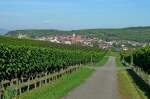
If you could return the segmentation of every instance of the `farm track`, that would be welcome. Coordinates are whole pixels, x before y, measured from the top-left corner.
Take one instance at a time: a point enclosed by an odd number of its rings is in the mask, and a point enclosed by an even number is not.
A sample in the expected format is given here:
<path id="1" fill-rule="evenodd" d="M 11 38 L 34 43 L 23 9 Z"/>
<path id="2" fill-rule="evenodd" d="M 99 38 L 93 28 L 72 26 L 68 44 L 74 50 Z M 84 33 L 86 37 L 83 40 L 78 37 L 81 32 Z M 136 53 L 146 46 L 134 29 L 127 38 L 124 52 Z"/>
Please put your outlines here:
<path id="1" fill-rule="evenodd" d="M 118 90 L 117 85 L 117 69 L 115 65 L 115 58 L 113 57 L 109 57 L 109 59 L 107 63 L 106 62 L 105 66 L 101 67 L 87 67 L 90 68 L 96 69 L 96 72 L 88 79 L 87 80 L 87 81 L 76 88 L 69 93 L 67 93 L 69 94 L 61 99 L 119 99 L 119 94 L 117 88 Z"/>

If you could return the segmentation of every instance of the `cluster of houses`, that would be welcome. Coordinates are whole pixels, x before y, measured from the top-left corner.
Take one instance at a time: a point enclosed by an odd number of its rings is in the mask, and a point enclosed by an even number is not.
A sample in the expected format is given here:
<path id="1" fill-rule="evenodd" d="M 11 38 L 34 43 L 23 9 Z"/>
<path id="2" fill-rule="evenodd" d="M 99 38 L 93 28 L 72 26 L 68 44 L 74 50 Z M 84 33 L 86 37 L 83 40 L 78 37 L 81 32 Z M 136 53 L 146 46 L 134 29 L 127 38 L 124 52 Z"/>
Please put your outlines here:
<path id="1" fill-rule="evenodd" d="M 38 37 L 34 38 L 37 40 L 48 41 L 57 43 L 72 44 L 82 44 L 84 46 L 91 46 L 91 47 L 95 45 L 95 44 L 100 48 L 104 49 L 108 49 L 112 47 L 113 43 L 112 41 L 107 41 L 100 39 L 96 37 L 85 37 L 87 36 L 72 34 L 74 35 L 63 35 L 51 36 L 53 35 L 49 36 Z"/>
<path id="2" fill-rule="evenodd" d="M 147 45 L 148 44 L 150 45 L 150 43 L 144 43 L 134 41 L 124 40 L 111 40 L 107 41 L 96 37 L 87 37 L 83 35 L 78 35 L 75 34 L 71 35 L 55 35 L 45 36 L 33 38 L 36 40 L 47 41 L 58 43 L 71 44 L 82 44 L 84 46 L 94 46 L 96 43 L 97 47 L 98 47 L 102 49 L 110 49 L 114 48 L 119 51 L 119 50 L 124 49 L 122 50 L 127 50 L 131 47 L 133 47 L 133 48 L 138 46 L 143 47 Z M 27 36 L 25 35 L 18 35 L 18 38 L 27 38 Z"/>
<path id="3" fill-rule="evenodd" d="M 58 43 L 70 44 L 81 43 L 82 43 L 82 37 L 80 35 L 76 35 L 75 34 L 71 35 L 65 35 L 51 36 L 53 35 L 49 36 L 38 37 L 34 38 L 37 40 L 48 41 Z"/>

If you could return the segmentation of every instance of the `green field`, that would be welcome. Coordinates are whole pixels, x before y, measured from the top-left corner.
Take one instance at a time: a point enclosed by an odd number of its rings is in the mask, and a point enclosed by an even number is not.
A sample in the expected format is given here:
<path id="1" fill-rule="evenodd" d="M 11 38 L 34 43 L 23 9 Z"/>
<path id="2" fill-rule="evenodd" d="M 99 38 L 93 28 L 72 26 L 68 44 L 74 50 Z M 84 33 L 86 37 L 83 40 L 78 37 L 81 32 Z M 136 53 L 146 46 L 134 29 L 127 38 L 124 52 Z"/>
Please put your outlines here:
<path id="1" fill-rule="evenodd" d="M 72 73 L 72 74 L 64 76 L 55 82 L 54 82 L 51 84 L 45 85 L 45 86 L 32 91 L 29 93 L 22 94 L 22 95 L 18 97 L 21 99 L 59 99 L 63 96 L 67 95 L 68 92 L 74 88 L 82 83 L 91 75 L 94 70 L 86 68 L 82 68 L 77 71 Z"/>

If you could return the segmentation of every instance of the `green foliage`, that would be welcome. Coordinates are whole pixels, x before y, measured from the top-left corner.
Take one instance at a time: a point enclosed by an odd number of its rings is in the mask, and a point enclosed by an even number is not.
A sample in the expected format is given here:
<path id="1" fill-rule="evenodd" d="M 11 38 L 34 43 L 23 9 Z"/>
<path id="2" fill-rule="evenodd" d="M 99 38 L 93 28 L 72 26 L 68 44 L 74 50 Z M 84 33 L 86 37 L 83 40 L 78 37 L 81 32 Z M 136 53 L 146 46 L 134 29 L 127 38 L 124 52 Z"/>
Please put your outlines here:
<path id="1" fill-rule="evenodd" d="M 12 87 L 8 87 L 4 90 L 4 94 L 3 99 L 13 99 L 13 97 L 14 97 L 16 93 L 15 94 L 15 89 Z"/>
<path id="2" fill-rule="evenodd" d="M 7 79 L 9 80 L 13 78 L 21 78 L 21 76 L 26 77 L 28 77 L 36 75 L 37 73 L 46 72 L 51 72 L 58 71 L 63 68 L 68 68 L 66 67 L 78 64 L 84 64 L 90 62 L 92 57 L 92 62 L 96 62 L 105 55 L 106 51 L 103 51 L 95 48 L 79 46 L 77 45 L 69 45 L 52 43 L 36 41 L 32 40 L 28 40 L 24 39 L 22 40 L 9 38 L 1 37 L 0 48 L 0 80 L 4 80 Z"/>
<path id="3" fill-rule="evenodd" d="M 50 72 L 59 70 L 61 68 L 65 68 L 68 66 L 70 66 L 78 64 L 82 64 L 86 63 L 91 62 L 91 56 L 93 62 L 97 62 L 99 58 L 104 56 L 104 53 L 100 52 L 90 51 L 86 51 L 66 50 L 50 48 L 29 47 L 21 46 L 12 46 L 0 45 L 0 73 L 1 79 L 6 79 L 18 77 L 19 78 L 22 76 L 28 76 L 44 71 L 50 71 Z"/>
<path id="4" fill-rule="evenodd" d="M 141 68 L 146 72 L 150 74 L 150 47 L 146 47 L 144 48 L 138 49 L 133 51 L 127 52 L 121 52 L 121 54 L 122 60 L 124 58 L 126 62 L 131 63 L 133 57 L 133 63 L 136 67 L 137 66 Z"/>
<path id="5" fill-rule="evenodd" d="M 133 51 L 129 50 L 130 51 L 121 51 L 120 56 L 121 56 L 121 60 L 125 61 L 126 62 L 131 64 L 131 58 Z"/>

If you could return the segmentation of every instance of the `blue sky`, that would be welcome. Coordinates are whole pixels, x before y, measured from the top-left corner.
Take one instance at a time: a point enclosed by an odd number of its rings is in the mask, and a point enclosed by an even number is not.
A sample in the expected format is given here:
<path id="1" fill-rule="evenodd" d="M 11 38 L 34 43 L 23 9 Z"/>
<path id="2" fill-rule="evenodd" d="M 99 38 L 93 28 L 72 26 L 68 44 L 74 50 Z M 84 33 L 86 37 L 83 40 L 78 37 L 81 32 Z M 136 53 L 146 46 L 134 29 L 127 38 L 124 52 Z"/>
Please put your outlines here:
<path id="1" fill-rule="evenodd" d="M 150 26 L 150 0 L 0 0 L 0 28 L 13 29 L 30 29 L 34 28 L 39 29 L 43 28 L 50 29 L 73 29 L 94 28 L 114 28 L 118 27 L 139 26 Z"/>

